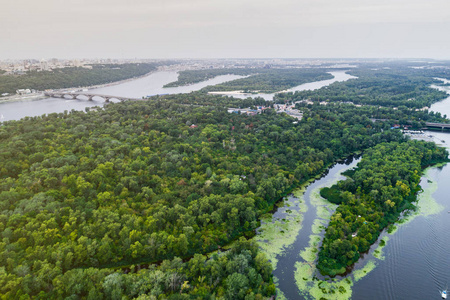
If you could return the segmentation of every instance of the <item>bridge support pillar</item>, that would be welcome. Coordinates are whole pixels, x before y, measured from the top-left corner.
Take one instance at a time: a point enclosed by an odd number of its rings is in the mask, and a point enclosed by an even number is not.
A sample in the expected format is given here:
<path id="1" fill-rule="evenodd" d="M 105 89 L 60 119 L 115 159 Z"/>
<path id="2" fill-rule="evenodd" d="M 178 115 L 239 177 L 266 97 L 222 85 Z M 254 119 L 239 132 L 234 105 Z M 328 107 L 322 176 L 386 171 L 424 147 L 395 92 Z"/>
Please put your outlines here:
<path id="1" fill-rule="evenodd" d="M 78 95 L 72 95 L 72 99 L 76 99 Z"/>
<path id="2" fill-rule="evenodd" d="M 105 98 L 105 102 L 109 103 L 110 102 L 110 98 L 106 97 Z"/>
<path id="3" fill-rule="evenodd" d="M 95 96 L 89 96 L 88 99 L 88 101 L 93 101 L 93 97 Z"/>

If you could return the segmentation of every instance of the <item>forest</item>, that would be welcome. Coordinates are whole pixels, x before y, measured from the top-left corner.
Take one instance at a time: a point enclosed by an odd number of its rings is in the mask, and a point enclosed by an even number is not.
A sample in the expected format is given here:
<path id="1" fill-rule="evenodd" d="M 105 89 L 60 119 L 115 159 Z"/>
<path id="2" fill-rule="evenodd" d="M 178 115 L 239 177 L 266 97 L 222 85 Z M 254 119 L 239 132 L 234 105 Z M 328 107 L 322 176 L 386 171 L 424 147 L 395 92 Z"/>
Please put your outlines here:
<path id="1" fill-rule="evenodd" d="M 421 109 L 428 106 L 447 97 L 446 93 L 430 87 L 431 84 L 438 84 L 442 82 L 433 78 L 426 70 L 403 67 L 392 68 L 388 67 L 374 68 L 370 66 L 364 66 L 348 71 L 349 74 L 358 77 L 344 82 L 336 82 L 328 86 L 318 90 L 310 91 L 298 91 L 294 93 L 290 93 L 276 94 L 276 102 L 283 102 L 290 101 L 294 102 L 308 99 L 312 101 L 323 102 L 347 102 L 359 105 L 373 105 L 387 107 L 398 107 L 403 106 L 415 109 Z"/>
<path id="2" fill-rule="evenodd" d="M 263 93 L 272 93 L 288 89 L 304 83 L 334 78 L 324 69 L 297 68 L 295 69 L 276 69 L 252 68 L 242 69 L 237 68 L 235 69 L 216 69 L 198 70 L 180 71 L 178 81 L 168 84 L 165 87 L 191 84 L 212 78 L 216 76 L 230 74 L 248 76 L 247 77 L 226 82 L 216 85 L 203 88 L 202 91 L 206 92 L 217 91 L 231 91 L 238 90 L 246 92 L 252 92 L 257 91 Z"/>
<path id="3" fill-rule="evenodd" d="M 126 64 L 114 64 L 92 65 L 92 69 L 80 67 L 68 67 L 60 69 L 56 69 L 51 71 L 30 71 L 23 75 L 0 75 L 0 93 L 7 93 L 14 94 L 19 89 L 33 89 L 41 91 L 48 89 L 56 89 L 65 88 L 84 87 L 113 82 L 144 75 L 157 69 L 158 64 L 150 64 L 146 63 L 136 64 L 128 63 Z"/>
<path id="4" fill-rule="evenodd" d="M 374 241 L 381 226 L 393 221 L 401 210 L 409 207 L 410 199 L 402 196 L 414 194 L 421 166 L 443 160 L 447 153 L 431 144 L 410 141 L 398 130 L 391 130 L 392 125 L 402 120 L 420 128 L 423 121 L 445 122 L 441 115 L 404 106 L 395 109 L 370 105 L 359 107 L 348 103 L 332 102 L 327 105 L 298 103 L 297 107 L 303 111 L 303 118 L 299 120 L 271 109 L 253 116 L 227 113 L 229 107 L 273 106 L 261 98 L 242 100 L 196 92 L 187 94 L 156 96 L 142 101 L 115 103 L 100 107 L 2 122 L 0 128 L 0 292 L 4 299 L 64 299 L 269 299 L 275 292 L 271 264 L 250 238 L 254 235 L 261 215 L 271 211 L 277 201 L 297 186 L 322 173 L 337 160 L 363 150 L 364 158 L 357 170 L 330 192 L 340 204 L 341 216 L 351 231 L 331 222 L 326 234 L 321 256 L 334 258 L 319 261 L 320 268 L 329 274 L 346 266 Z M 371 180 L 358 189 L 362 177 L 368 174 L 364 166 L 372 171 Z M 352 219 L 355 214 L 363 216 L 368 224 L 360 224 Z M 365 211 L 359 211 L 361 202 L 368 200 Z M 336 240 L 359 241 L 348 249 L 348 243 Z M 336 253 L 344 253 L 348 259 L 341 261 Z M 359 239 L 348 239 L 357 230 Z M 385 154 L 389 159 L 379 160 Z"/>
<path id="5" fill-rule="evenodd" d="M 209 69 L 191 70 L 187 70 L 179 71 L 177 81 L 172 82 L 163 86 L 166 87 L 172 87 L 183 86 L 197 83 L 211 79 L 218 76 L 225 75 L 236 75 L 247 76 L 258 73 L 258 71 L 264 71 L 264 69 L 258 68 L 225 68 L 221 69 Z"/>
<path id="6" fill-rule="evenodd" d="M 392 142 L 380 144 L 366 151 L 356 169 L 346 172 L 347 179 L 339 182 L 330 188 L 321 189 L 321 195 L 331 202 L 339 204 L 328 225 L 319 255 L 318 267 L 322 274 L 333 275 L 345 273 L 347 268 L 357 261 L 377 239 L 382 230 L 397 220 L 402 212 L 407 209 L 414 209 L 415 194 L 420 190 L 419 183 L 423 168 L 436 163 L 448 161 L 448 152 L 443 148 L 438 148 L 435 143 L 419 141 L 411 141 L 407 143 Z"/>
<path id="7" fill-rule="evenodd" d="M 258 225 L 258 217 L 269 210 L 275 202 L 299 183 L 319 174 L 337 159 L 383 142 L 404 141 L 402 133 L 388 129 L 391 125 L 385 122 L 374 122 L 362 114 L 352 114 L 352 118 L 332 112 L 312 109 L 299 124 L 294 124 L 292 117 L 272 111 L 256 116 L 229 114 L 224 106 L 230 98 L 193 93 L 188 95 L 194 105 L 185 105 L 186 95 L 158 97 L 145 101 L 110 104 L 103 109 L 89 109 L 85 112 L 75 111 L 4 122 L 0 128 L 0 178 L 0 229 L 2 233 L 0 260 L 2 267 L 0 293 L 12 297 L 23 294 L 53 298 L 71 296 L 54 284 L 64 277 L 77 274 L 74 270 L 89 268 L 101 270 L 189 257 L 214 251 L 243 235 L 252 232 Z M 263 276 L 261 295 L 269 296 L 271 279 Z M 226 277 L 220 277 L 218 285 L 229 289 Z M 157 295 L 171 294 L 166 290 L 154 290 Z M 174 289 L 178 294 L 182 287 L 177 284 Z M 193 285 L 186 293 L 196 293 Z M 70 291 L 82 297 L 84 292 Z M 247 285 L 246 296 L 253 290 Z"/>

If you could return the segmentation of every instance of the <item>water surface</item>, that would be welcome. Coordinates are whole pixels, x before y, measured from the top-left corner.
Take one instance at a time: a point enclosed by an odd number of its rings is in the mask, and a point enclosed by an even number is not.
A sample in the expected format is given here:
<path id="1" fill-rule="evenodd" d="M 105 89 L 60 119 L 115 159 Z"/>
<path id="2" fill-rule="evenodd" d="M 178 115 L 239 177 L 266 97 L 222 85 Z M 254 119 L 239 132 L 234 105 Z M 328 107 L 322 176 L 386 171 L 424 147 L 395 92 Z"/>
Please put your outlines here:
<path id="1" fill-rule="evenodd" d="M 335 82 L 345 81 L 353 78 L 357 78 L 357 77 L 347 74 L 346 71 L 335 71 L 333 72 L 328 72 L 335 77 L 331 79 L 318 81 L 307 83 L 302 84 L 282 92 L 291 92 L 309 90 L 314 90 L 319 89 L 325 86 L 327 86 Z M 230 95 L 236 98 L 245 99 L 249 97 L 254 98 L 258 97 L 262 97 L 263 99 L 271 101 L 274 97 L 276 93 L 272 93 L 268 94 L 264 93 L 235 93 L 231 92 L 231 93 L 224 92 L 222 93 L 218 92 L 214 94 Z"/>
<path id="2" fill-rule="evenodd" d="M 177 72 L 173 71 L 162 71 L 160 72 L 155 72 L 150 75 L 118 84 L 90 90 L 88 92 L 96 94 L 102 94 L 126 97 L 137 98 L 156 95 L 169 94 L 187 93 L 198 90 L 209 85 L 213 85 L 241 78 L 244 76 L 232 75 L 224 75 L 192 85 L 170 88 L 163 88 L 164 85 L 177 80 Z M 95 97 L 92 102 L 80 96 L 79 99 L 74 99 L 48 98 L 36 100 L 27 100 L 15 102 L 4 103 L 0 103 L 0 121 L 17 120 L 27 116 L 38 116 L 51 113 L 60 113 L 65 111 L 78 110 L 83 110 L 87 107 L 102 106 L 106 103 L 102 99 Z"/>

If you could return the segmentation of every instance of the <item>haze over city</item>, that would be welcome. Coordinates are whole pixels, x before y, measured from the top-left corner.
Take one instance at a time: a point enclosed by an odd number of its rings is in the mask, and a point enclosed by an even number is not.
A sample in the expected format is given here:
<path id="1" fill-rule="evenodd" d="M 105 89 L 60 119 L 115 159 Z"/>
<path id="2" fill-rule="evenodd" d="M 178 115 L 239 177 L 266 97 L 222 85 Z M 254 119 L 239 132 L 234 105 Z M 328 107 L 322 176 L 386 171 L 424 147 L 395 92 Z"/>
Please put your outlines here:
<path id="1" fill-rule="evenodd" d="M 172 0 L 168 1 L 156 0 L 149 1 L 137 0 L 129 2 L 116 0 L 76 1 L 43 0 L 39 1 L 22 0 L 3 3 L 0 15 L 0 38 L 3 42 L 0 52 L 0 59 L 40 58 L 200 58 L 233 57 L 238 58 L 261 57 L 366 57 L 409 58 L 422 57 L 440 59 L 450 59 L 450 41 L 442 34 L 450 30 L 450 2 L 444 0 L 382 1 L 369 0 L 365 1 L 350 0 L 340 1 L 325 0 L 319 1 L 266 0 L 220 1 L 197 0 L 191 1 Z"/>

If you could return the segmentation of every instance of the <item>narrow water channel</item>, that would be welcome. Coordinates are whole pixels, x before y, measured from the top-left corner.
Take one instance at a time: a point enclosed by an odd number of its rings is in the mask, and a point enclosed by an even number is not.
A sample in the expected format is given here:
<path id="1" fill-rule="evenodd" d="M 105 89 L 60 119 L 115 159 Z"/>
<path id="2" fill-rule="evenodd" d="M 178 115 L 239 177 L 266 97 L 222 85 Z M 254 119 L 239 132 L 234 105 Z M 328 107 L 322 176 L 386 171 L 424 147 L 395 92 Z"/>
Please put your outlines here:
<path id="1" fill-rule="evenodd" d="M 284 295 L 289 299 L 298 299 L 300 291 L 296 289 L 295 274 L 296 268 L 293 259 L 297 262 L 309 263 L 306 257 L 302 257 L 301 253 L 311 246 L 310 242 L 314 235 L 323 238 L 323 233 L 318 234 L 317 229 L 322 231 L 320 226 L 326 225 L 327 222 L 318 215 L 318 209 L 327 207 L 319 204 L 313 200 L 317 200 L 317 193 L 319 189 L 326 186 L 330 186 L 339 180 L 345 178 L 339 174 L 348 169 L 355 167 L 359 159 L 355 160 L 351 158 L 342 163 L 336 164 L 321 178 L 315 181 L 307 187 L 305 193 L 301 198 L 308 207 L 308 211 L 304 216 L 302 229 L 298 233 L 297 238 L 293 245 L 287 249 L 285 253 L 279 257 L 277 267 L 273 273 L 278 279 L 279 288 L 283 291 Z M 334 205 L 330 205 L 327 209 L 332 213 Z M 319 228 L 313 228 L 315 224 L 320 224 Z"/>
<path id="2" fill-rule="evenodd" d="M 323 235 L 323 230 L 336 206 L 321 199 L 319 192 L 321 188 L 331 185 L 344 178 L 341 173 L 356 166 L 360 159 L 349 158 L 343 162 L 336 164 L 320 177 L 308 184 L 304 190 L 300 189 L 289 195 L 272 216 L 264 220 L 256 238 L 260 243 L 263 250 L 271 260 L 274 267 L 274 273 L 279 291 L 278 298 L 297 299 L 308 299 L 309 292 L 305 289 L 299 290 L 297 270 L 301 263 L 313 267 L 317 248 Z"/>

